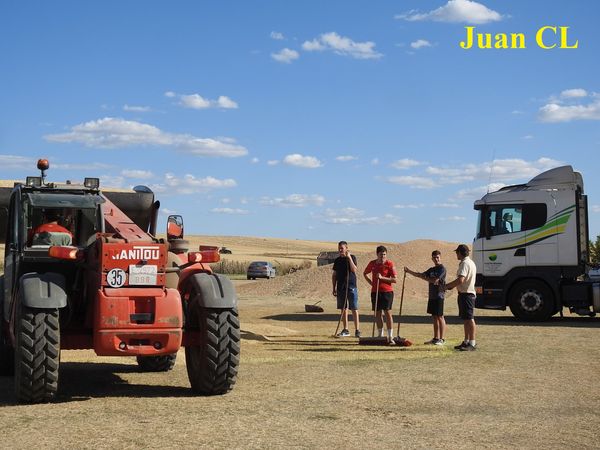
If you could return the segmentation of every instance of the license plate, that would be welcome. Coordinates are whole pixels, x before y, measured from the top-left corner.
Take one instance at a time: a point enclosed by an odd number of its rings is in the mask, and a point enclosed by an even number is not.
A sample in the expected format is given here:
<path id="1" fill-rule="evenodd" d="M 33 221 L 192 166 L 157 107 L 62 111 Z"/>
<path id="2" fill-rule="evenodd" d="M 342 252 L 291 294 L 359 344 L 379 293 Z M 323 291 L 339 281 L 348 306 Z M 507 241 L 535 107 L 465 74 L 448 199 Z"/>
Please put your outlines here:
<path id="1" fill-rule="evenodd" d="M 157 285 L 157 265 L 129 265 L 129 285 Z"/>

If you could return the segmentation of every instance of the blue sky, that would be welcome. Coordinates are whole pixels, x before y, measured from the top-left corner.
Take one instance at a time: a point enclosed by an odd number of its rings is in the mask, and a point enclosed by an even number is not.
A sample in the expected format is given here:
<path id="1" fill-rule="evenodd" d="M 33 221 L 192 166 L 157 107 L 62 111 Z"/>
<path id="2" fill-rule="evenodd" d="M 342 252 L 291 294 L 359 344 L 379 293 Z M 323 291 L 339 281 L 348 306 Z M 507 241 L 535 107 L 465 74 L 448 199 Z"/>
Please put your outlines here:
<path id="1" fill-rule="evenodd" d="M 362 241 L 405 241 L 418 238 L 471 242 L 475 228 L 473 201 L 489 189 L 524 182 L 541 171 L 568 163 L 583 173 L 590 205 L 590 235 L 600 235 L 600 188 L 598 155 L 600 148 L 600 1 L 474 1 L 462 0 L 328 1 L 273 1 L 202 1 L 2 2 L 0 6 L 0 179 L 20 179 L 36 173 L 35 162 L 41 156 L 51 160 L 50 179 L 57 180 L 99 176 L 105 186 L 127 187 L 144 184 L 153 188 L 164 210 L 184 215 L 187 233 Z M 460 49 L 467 25 L 482 33 L 524 33 L 526 49 Z M 569 43 L 579 41 L 579 48 L 543 50 L 536 45 L 535 32 L 542 26 L 567 26 Z M 546 31 L 548 44 L 559 40 Z"/>

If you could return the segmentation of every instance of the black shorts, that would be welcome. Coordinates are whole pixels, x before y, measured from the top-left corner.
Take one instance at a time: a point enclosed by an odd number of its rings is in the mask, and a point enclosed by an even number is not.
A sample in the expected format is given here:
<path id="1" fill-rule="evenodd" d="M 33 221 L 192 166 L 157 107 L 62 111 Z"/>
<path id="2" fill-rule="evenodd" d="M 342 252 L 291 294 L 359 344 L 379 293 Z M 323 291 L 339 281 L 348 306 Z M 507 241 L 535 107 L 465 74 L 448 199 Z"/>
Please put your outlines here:
<path id="1" fill-rule="evenodd" d="M 391 310 L 394 296 L 394 291 L 390 292 L 379 292 L 377 300 L 377 311 L 386 310 Z M 371 296 L 372 310 L 375 310 L 376 296 L 377 293 L 371 291 Z"/>
<path id="2" fill-rule="evenodd" d="M 458 295 L 458 299 L 459 317 L 464 320 L 469 320 L 474 318 L 474 310 L 475 298 L 476 298 L 475 294 L 459 293 Z"/>
<path id="3" fill-rule="evenodd" d="M 434 299 L 429 299 L 428 301 L 427 310 L 427 314 L 430 314 L 436 316 L 443 316 L 444 312 L 444 298 L 438 298 Z"/>

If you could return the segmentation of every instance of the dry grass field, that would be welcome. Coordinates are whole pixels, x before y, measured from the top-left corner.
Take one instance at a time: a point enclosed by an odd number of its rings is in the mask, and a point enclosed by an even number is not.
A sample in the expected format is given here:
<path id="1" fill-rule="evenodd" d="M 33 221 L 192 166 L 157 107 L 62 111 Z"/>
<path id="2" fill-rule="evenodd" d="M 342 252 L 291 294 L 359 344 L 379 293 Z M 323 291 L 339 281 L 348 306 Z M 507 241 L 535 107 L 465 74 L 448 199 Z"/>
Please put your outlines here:
<path id="1" fill-rule="evenodd" d="M 230 394 L 217 397 L 190 396 L 183 351 L 171 373 L 140 374 L 132 358 L 98 358 L 90 351 L 64 351 L 62 356 L 60 393 L 56 402 L 43 405 L 14 405 L 11 378 L 0 377 L 0 448 L 29 448 L 42 445 L 51 448 L 323 448 L 598 448 L 597 430 L 600 425 L 600 395 L 594 381 L 600 371 L 599 320 L 566 315 L 538 325 L 523 324 L 504 312 L 478 311 L 478 352 L 455 352 L 452 348 L 462 337 L 462 326 L 456 318 L 455 295 L 446 302 L 449 343 L 444 349 L 421 344 L 432 336 L 430 320 L 425 314 L 426 283 L 407 278 L 400 334 L 416 342 L 409 348 L 359 346 L 354 338 L 333 338 L 338 316 L 330 290 L 330 267 L 315 268 L 271 280 L 237 281 L 243 340 L 238 383 Z M 335 243 L 254 239 L 244 247 L 244 238 L 194 237 L 203 243 L 231 247 L 234 258 L 269 259 L 268 254 L 315 255 L 325 246 L 335 250 Z M 432 245 L 441 248 L 450 273 L 457 268 L 451 250 L 455 244 L 426 241 L 389 245 L 391 259 L 399 266 L 410 263 L 411 268 L 427 268 Z M 372 323 L 366 309 L 367 289 L 362 283 L 360 293 L 364 334 L 370 334 Z M 367 263 L 375 244 L 351 245 L 359 257 L 359 267 Z M 304 305 L 321 300 L 325 313 L 304 313 Z M 396 318 L 400 289 L 398 285 L 394 309 Z"/>

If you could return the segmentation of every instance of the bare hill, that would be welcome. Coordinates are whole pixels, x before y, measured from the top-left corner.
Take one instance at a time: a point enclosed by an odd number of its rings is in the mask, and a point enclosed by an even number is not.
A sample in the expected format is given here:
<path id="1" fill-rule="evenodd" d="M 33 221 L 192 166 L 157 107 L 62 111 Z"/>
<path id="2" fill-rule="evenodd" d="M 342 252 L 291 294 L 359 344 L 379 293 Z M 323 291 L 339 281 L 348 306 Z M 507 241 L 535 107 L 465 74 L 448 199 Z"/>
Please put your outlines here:
<path id="1" fill-rule="evenodd" d="M 304 270 L 270 280 L 260 280 L 238 286 L 237 291 L 241 294 L 247 296 L 266 296 L 297 297 L 318 300 L 330 300 L 333 305 L 331 274 L 332 265 L 327 265 Z M 442 253 L 442 260 L 448 271 L 448 279 L 453 279 L 458 263 L 453 251 L 457 244 L 440 241 L 428 240 L 416 240 L 398 244 L 385 244 L 388 250 L 388 258 L 394 262 L 397 268 L 399 276 L 399 282 L 395 289 L 399 295 L 401 288 L 401 282 L 405 265 L 416 271 L 424 271 L 433 264 L 430 257 L 432 251 L 438 248 Z M 356 252 L 359 271 L 358 283 L 359 289 L 359 298 L 363 300 L 368 299 L 370 287 L 362 277 L 362 272 L 370 260 L 375 259 L 375 244 L 370 243 L 372 250 L 368 252 Z M 407 274 L 405 292 L 405 298 L 417 297 L 427 299 L 427 284 Z M 359 247 L 355 243 L 352 247 Z"/>

